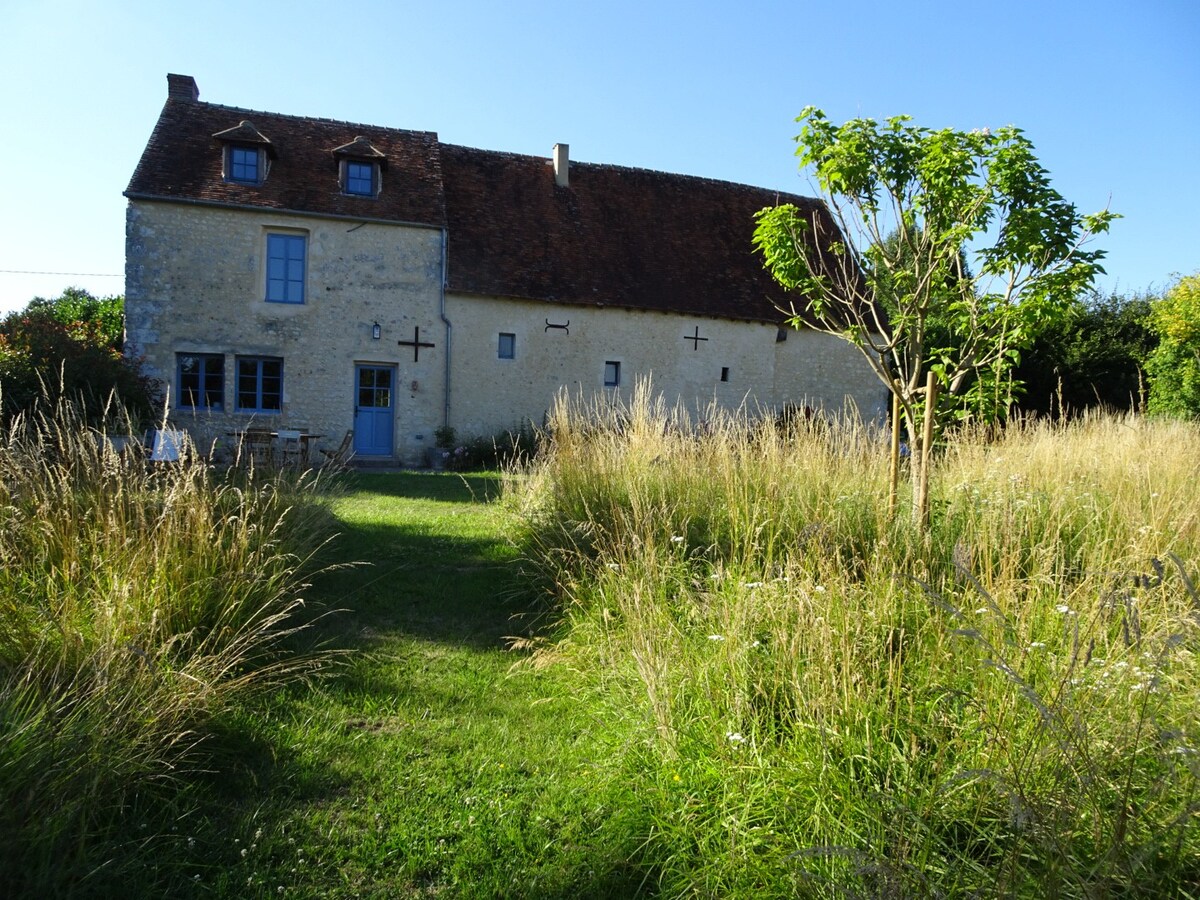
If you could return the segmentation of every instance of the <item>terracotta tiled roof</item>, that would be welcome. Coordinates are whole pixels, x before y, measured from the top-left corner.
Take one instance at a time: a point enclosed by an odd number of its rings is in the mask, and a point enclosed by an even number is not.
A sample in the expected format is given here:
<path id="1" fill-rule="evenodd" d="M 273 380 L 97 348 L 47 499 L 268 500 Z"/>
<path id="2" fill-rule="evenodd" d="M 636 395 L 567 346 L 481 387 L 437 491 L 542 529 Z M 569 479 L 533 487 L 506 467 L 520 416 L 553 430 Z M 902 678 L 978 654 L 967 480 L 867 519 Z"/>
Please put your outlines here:
<path id="1" fill-rule="evenodd" d="M 440 228 L 445 224 L 438 141 L 434 133 L 372 127 L 366 125 L 261 112 L 175 98 L 167 101 L 126 192 L 127 197 L 196 201 L 424 224 Z M 264 182 L 258 186 L 235 183 L 223 180 L 223 141 L 213 136 L 239 126 L 245 119 L 269 141 L 274 155 Z M 343 194 L 339 180 L 339 162 L 333 151 L 355 142 L 360 136 L 385 157 L 386 169 L 379 197 L 363 197 Z"/>
<path id="2" fill-rule="evenodd" d="M 770 322 L 782 321 L 776 306 L 795 301 L 772 281 L 751 245 L 755 211 L 785 202 L 823 211 L 820 201 L 745 185 L 609 165 L 570 162 L 568 187 L 557 186 L 550 159 L 440 144 L 436 134 L 253 111 L 199 102 L 192 78 L 169 75 L 170 95 L 126 192 L 127 197 L 214 203 L 447 227 L 448 287 L 454 292 L 576 304 L 601 305 Z M 222 178 L 222 138 L 237 141 L 244 120 L 268 142 L 273 155 L 265 181 L 257 186 L 228 182 Z M 348 196 L 340 190 L 337 156 L 382 153 L 383 185 L 377 197 Z"/>
<path id="3" fill-rule="evenodd" d="M 568 187 L 556 187 L 551 160 L 442 144 L 441 150 L 448 219 L 448 278 L 451 291 L 538 299 L 573 304 L 598 304 L 739 319 L 780 321 L 775 303 L 786 304 L 785 293 L 769 276 L 751 245 L 754 213 L 766 206 L 790 202 L 810 209 L 819 201 L 738 184 L 632 168 L 571 162 Z"/>

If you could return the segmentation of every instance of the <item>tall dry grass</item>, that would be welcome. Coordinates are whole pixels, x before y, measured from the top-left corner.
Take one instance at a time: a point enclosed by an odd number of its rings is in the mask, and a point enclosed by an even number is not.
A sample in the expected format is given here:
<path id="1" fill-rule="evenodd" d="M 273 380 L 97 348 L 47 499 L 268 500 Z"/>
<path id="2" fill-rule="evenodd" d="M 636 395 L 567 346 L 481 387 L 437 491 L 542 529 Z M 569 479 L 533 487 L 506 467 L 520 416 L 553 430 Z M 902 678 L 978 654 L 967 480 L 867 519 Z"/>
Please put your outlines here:
<path id="1" fill-rule="evenodd" d="M 639 719 L 651 744 L 649 777 L 663 812 L 649 851 L 658 855 L 666 893 L 715 895 L 1010 896 L 1154 896 L 1195 893 L 1200 882 L 1198 668 L 1200 601 L 1193 582 L 1200 560 L 1195 484 L 1200 471 L 1200 429 L 1184 423 L 1097 417 L 1064 426 L 1034 423 L 1011 428 L 997 440 L 961 435 L 946 446 L 935 464 L 933 526 L 926 532 L 887 512 L 887 463 L 884 437 L 848 424 L 793 423 L 786 428 L 714 412 L 700 428 L 641 389 L 628 406 L 559 407 L 550 424 L 550 444 L 518 496 L 529 554 L 555 592 L 563 627 L 541 656 L 590 670 L 613 715 Z"/>
<path id="2" fill-rule="evenodd" d="M 170 803 L 197 773 L 213 767 L 206 740 L 213 718 L 249 695 L 318 671 L 329 659 L 294 640 L 312 617 L 303 610 L 303 592 L 314 552 L 328 534 L 328 519 L 318 496 L 306 481 L 213 471 L 191 448 L 179 464 L 154 466 L 132 453 L 118 453 L 104 434 L 89 430 L 73 404 L 67 402 L 0 424 L 0 878 L 7 895 L 82 895 L 99 884 L 119 884 L 127 869 L 143 866 L 159 835 L 145 831 L 146 811 Z"/>

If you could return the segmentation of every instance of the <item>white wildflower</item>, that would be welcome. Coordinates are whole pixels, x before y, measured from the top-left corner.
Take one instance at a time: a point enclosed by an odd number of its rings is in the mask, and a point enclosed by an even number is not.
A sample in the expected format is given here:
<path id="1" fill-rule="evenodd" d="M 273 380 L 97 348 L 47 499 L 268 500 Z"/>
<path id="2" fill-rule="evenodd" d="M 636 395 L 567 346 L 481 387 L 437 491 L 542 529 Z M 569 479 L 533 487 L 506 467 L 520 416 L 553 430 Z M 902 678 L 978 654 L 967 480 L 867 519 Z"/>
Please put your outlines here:
<path id="1" fill-rule="evenodd" d="M 671 543 L 683 543 L 685 539 L 683 536 L 674 535 L 670 539 Z"/>
<path id="2" fill-rule="evenodd" d="M 725 640 L 724 636 L 719 634 L 711 634 L 707 636 L 709 641 L 717 642 L 721 642 Z"/>
<path id="3" fill-rule="evenodd" d="M 742 734 L 738 732 L 731 731 L 726 733 L 726 739 L 732 743 L 740 743 L 745 740 Z"/>

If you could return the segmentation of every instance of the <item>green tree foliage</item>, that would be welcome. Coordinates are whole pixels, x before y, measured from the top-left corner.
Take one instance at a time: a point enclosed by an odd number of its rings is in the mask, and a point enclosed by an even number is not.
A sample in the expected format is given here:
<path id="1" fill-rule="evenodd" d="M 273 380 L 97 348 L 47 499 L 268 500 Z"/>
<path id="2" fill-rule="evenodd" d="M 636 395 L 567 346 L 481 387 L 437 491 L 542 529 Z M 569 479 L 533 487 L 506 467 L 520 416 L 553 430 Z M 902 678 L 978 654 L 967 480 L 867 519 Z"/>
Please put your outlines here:
<path id="1" fill-rule="evenodd" d="M 1147 362 L 1147 371 L 1150 377 L 1150 393 L 1148 409 L 1152 412 L 1200 418 L 1200 272 L 1183 278 L 1151 305 L 1151 323 L 1160 340 Z"/>
<path id="2" fill-rule="evenodd" d="M 54 400 L 65 394 L 79 399 L 89 421 L 101 420 L 113 394 L 134 416 L 152 415 L 159 399 L 157 386 L 143 374 L 139 363 L 123 356 L 123 299 L 119 296 L 98 298 L 79 288 L 68 288 L 58 299 L 34 298 L 24 310 L 13 312 L 0 320 L 0 413 L 7 416 L 29 408 L 42 397 Z"/>
<path id="3" fill-rule="evenodd" d="M 1075 302 L 1062 326 L 1044 331 L 1022 355 L 1014 377 L 1026 387 L 1017 404 L 1023 412 L 1070 416 L 1092 408 L 1131 410 L 1141 408 L 1146 385 L 1145 365 L 1158 340 L 1150 325 L 1151 295 L 1122 295 L 1114 293 L 1106 296 L 1097 294 Z"/>
<path id="4" fill-rule="evenodd" d="M 812 166 L 826 204 L 806 211 L 790 204 L 759 212 L 753 242 L 777 282 L 803 295 L 804 312 L 791 311 L 793 325 L 809 324 L 853 342 L 900 404 L 914 450 L 919 451 L 925 377 L 932 372 L 946 393 L 956 396 L 975 385 L 981 412 L 992 416 L 1010 400 L 1010 372 L 1036 335 L 1064 318 L 1076 298 L 1089 290 L 1101 267 L 1102 251 L 1087 248 L 1090 236 L 1107 231 L 1114 213 L 1081 214 L 1054 189 L 1023 132 L 1015 127 L 979 131 L 931 130 L 911 125 L 909 117 L 894 117 L 883 123 L 860 118 L 835 127 L 818 108 L 803 111 L 797 153 L 802 166 Z M 965 250 L 972 271 L 961 265 Z"/>

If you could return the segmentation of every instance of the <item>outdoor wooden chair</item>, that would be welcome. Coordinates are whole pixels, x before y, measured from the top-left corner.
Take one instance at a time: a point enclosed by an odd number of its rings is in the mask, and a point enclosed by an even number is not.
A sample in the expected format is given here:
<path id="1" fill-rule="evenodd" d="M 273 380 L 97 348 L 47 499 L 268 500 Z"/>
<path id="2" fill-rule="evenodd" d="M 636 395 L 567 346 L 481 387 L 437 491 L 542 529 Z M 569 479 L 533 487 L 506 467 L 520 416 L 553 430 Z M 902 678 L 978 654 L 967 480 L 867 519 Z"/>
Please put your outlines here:
<path id="1" fill-rule="evenodd" d="M 283 466 L 295 465 L 300 467 L 305 461 L 304 457 L 308 442 L 302 437 L 302 431 L 295 429 L 281 429 L 276 432 L 278 438 L 280 459 Z"/>
<path id="2" fill-rule="evenodd" d="M 241 453 L 247 457 L 248 461 L 257 466 L 270 466 L 273 462 L 273 453 L 274 437 L 269 429 L 256 427 L 250 427 L 243 432 L 241 442 Z"/>
<path id="3" fill-rule="evenodd" d="M 346 433 L 340 445 L 334 450 L 322 448 L 320 452 L 324 458 L 323 465 L 327 467 L 338 467 L 345 466 L 353 456 L 353 429 L 349 429 Z"/>

